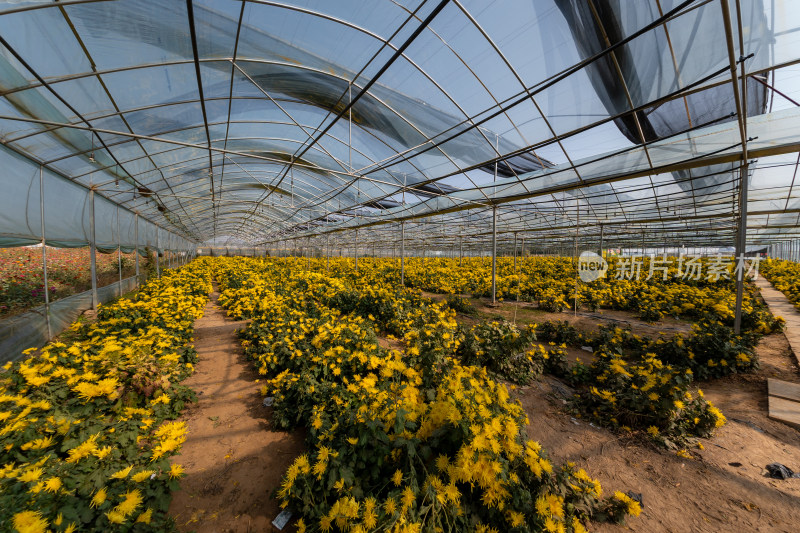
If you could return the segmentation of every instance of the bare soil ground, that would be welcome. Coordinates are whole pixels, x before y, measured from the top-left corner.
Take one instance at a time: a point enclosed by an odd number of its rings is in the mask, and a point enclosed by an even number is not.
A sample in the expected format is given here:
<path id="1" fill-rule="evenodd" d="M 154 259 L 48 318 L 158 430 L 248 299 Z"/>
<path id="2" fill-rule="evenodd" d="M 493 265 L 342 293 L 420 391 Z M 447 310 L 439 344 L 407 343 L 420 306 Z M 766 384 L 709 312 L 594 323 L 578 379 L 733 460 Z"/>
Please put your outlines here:
<path id="1" fill-rule="evenodd" d="M 762 368 L 756 373 L 698 384 L 729 419 L 713 439 L 704 441 L 705 450 L 692 450 L 693 459 L 686 459 L 625 435 L 619 435 L 570 416 L 564 403 L 565 386 L 551 377 L 515 391 L 530 417 L 529 436 L 542 444 L 556 464 L 572 460 L 602 482 L 605 491 L 628 490 L 643 494 L 644 510 L 640 517 L 629 519 L 626 525 L 594 524 L 591 530 L 606 533 L 623 531 L 688 533 L 734 531 L 795 532 L 800 530 L 800 479 L 781 481 L 765 477 L 764 466 L 777 461 L 800 471 L 800 432 L 766 417 L 766 377 L 772 377 L 800 383 L 800 376 L 783 333 L 765 337 L 757 348 Z M 201 394 L 198 403 L 185 412 L 190 432 L 181 454 L 174 459 L 188 471 L 170 509 L 181 531 L 218 532 L 275 531 L 270 521 L 280 512 L 276 502 L 270 496 L 288 465 L 303 449 L 303 434 L 274 431 L 270 425 L 271 409 L 263 407 L 256 373 L 245 359 L 234 331 L 245 323 L 228 320 L 216 305 L 217 293 L 213 294 L 204 317 L 196 323 L 196 345 L 201 356 L 194 375 L 185 382 Z M 672 320 L 647 325 L 626 312 L 579 313 L 544 313 L 520 304 L 515 313 L 518 322 L 538 322 L 551 319 L 568 320 L 581 330 L 589 331 L 604 323 L 628 323 L 635 332 L 645 335 L 689 330 L 690 323 Z M 472 300 L 479 313 L 477 317 L 458 316 L 465 323 L 494 318 L 514 319 L 515 304 L 506 302 L 492 308 L 480 300 Z M 398 341 L 379 340 L 384 348 L 402 348 Z M 571 357 L 591 358 L 588 352 L 571 350 Z"/>
<path id="2" fill-rule="evenodd" d="M 484 320 L 505 320 L 523 323 L 538 323 L 551 320 L 568 322 L 584 333 L 595 331 L 601 324 L 630 327 L 633 333 L 648 336 L 656 336 L 660 333 L 669 335 L 676 333 L 689 333 L 692 323 L 670 317 L 665 317 L 655 323 L 647 323 L 637 318 L 635 314 L 624 311 L 601 309 L 594 311 L 579 310 L 576 315 L 571 309 L 563 312 L 551 312 L 540 310 L 532 303 L 505 301 L 492 305 L 490 299 L 478 298 L 461 295 L 470 301 L 476 310 L 476 315 L 459 315 L 459 321 L 469 325 Z M 442 302 L 445 295 L 422 291 L 423 296 Z"/>
<path id="3" fill-rule="evenodd" d="M 800 479 L 775 480 L 766 476 L 765 465 L 778 462 L 800 471 L 800 431 L 767 418 L 767 377 L 800 383 L 800 374 L 784 335 L 780 333 L 764 337 L 756 349 L 762 365 L 757 373 L 698 383 L 708 399 L 720 408 L 729 420 L 712 439 L 703 441 L 705 450 L 692 449 L 693 459 L 686 459 L 637 439 L 609 431 L 572 417 L 566 410 L 564 392 L 570 390 L 556 379 L 548 377 L 528 387 L 518 388 L 516 393 L 529 416 L 528 435 L 542 444 L 556 463 L 572 461 L 600 480 L 606 491 L 620 490 L 642 493 L 645 511 L 637 518 L 630 518 L 625 526 L 606 524 L 594 525 L 591 530 L 608 533 L 624 530 L 644 532 L 714 532 L 733 531 L 800 532 Z M 636 333 L 653 336 L 670 325 L 681 331 L 689 325 L 678 321 L 645 324 L 628 313 L 606 311 L 588 316 L 536 312 L 534 320 L 517 319 L 523 323 L 551 319 L 568 320 L 579 329 L 589 330 L 602 323 L 628 322 Z M 508 318 L 512 303 L 504 303 L 497 307 L 476 306 L 480 312 Z M 571 357 L 592 358 L 589 353 L 571 350 Z"/>
<path id="4" fill-rule="evenodd" d="M 194 374 L 184 382 L 198 393 L 198 403 L 189 407 L 182 417 L 188 423 L 188 436 L 180 454 L 172 460 L 183 465 L 187 474 L 181 481 L 181 489 L 174 494 L 170 509 L 180 531 L 245 533 L 275 530 L 271 523 L 280 511 L 277 502 L 271 496 L 287 467 L 303 450 L 303 433 L 298 431 L 290 433 L 272 430 L 270 422 L 271 409 L 263 406 L 263 399 L 258 391 L 258 375 L 250 362 L 246 360 L 235 332 L 247 323 L 230 320 L 217 305 L 218 292 L 213 292 L 204 314 L 195 324 L 195 345 L 199 354 L 199 361 Z"/>

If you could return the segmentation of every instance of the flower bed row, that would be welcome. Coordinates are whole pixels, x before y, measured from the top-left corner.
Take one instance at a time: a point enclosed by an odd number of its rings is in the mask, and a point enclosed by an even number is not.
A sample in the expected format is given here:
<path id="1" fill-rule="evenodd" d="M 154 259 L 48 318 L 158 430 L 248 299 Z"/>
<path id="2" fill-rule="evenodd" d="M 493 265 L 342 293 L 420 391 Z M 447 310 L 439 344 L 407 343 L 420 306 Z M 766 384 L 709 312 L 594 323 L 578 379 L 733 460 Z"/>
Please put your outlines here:
<path id="1" fill-rule="evenodd" d="M 667 266 L 666 280 L 658 269 L 648 280 L 650 259 L 646 257 L 642 262 L 638 279 L 617 279 L 617 268 L 613 261 L 605 277 L 590 283 L 579 282 L 577 286 L 577 301 L 580 308 L 595 310 L 599 308 L 631 311 L 637 313 L 643 320 L 657 321 L 666 316 L 698 319 L 710 313 L 722 318 L 733 318 L 735 299 L 735 286 L 732 280 L 733 273 L 729 266 L 720 279 L 681 277 L 677 269 L 687 270 L 676 258 L 671 258 Z M 573 307 L 576 297 L 576 267 L 573 259 L 561 257 L 529 257 L 517 259 L 515 271 L 513 258 L 498 258 L 496 282 L 497 297 L 501 299 L 518 299 L 536 304 L 540 309 L 551 312 L 559 312 Z M 491 295 L 491 258 L 466 258 L 462 260 L 445 258 L 410 258 L 405 260 L 405 282 L 407 286 L 431 292 L 447 294 L 470 294 L 477 297 Z M 359 275 L 372 271 L 400 283 L 399 261 L 383 259 L 360 259 L 359 264 Z M 332 259 L 330 263 L 332 272 L 338 276 L 350 276 L 353 271 L 353 260 Z M 756 306 L 754 286 L 748 285 L 744 297 L 744 308 L 746 312 Z M 310 261 L 312 268 L 324 272 L 329 262 L 323 259 Z M 709 257 L 700 260 L 701 272 L 708 271 Z"/>
<path id="2" fill-rule="evenodd" d="M 654 441 L 673 448 L 696 442 L 698 437 L 709 437 L 713 430 L 725 424 L 725 418 L 720 411 L 704 399 L 702 391 L 691 392 L 690 386 L 695 380 L 719 378 L 734 373 L 747 373 L 759 368 L 755 347 L 762 335 L 782 330 L 784 321 L 765 315 L 764 327 L 736 336 L 732 328 L 719 320 L 705 319 L 693 325 L 691 335 L 676 334 L 652 339 L 633 334 L 630 330 L 617 327 L 601 327 L 598 332 L 588 335 L 580 333 L 566 321 L 550 321 L 537 325 L 536 330 L 541 340 L 577 347 L 588 345 L 593 348 L 594 360 L 588 365 L 578 362 L 569 370 L 558 375 L 571 384 L 583 388 L 573 405 L 596 423 L 617 429 L 646 431 Z"/>
<path id="3" fill-rule="evenodd" d="M 574 406 L 593 420 L 608 427 L 641 432 L 661 444 L 671 447 L 682 447 L 712 435 L 713 431 L 724 423 L 724 416 L 691 387 L 694 381 L 751 371 L 759 367 L 755 347 L 761 336 L 782 329 L 784 320 L 772 316 L 756 298 L 748 298 L 743 309 L 743 334 L 734 335 L 732 313 L 729 305 L 704 305 L 702 315 L 688 336 L 680 334 L 652 339 L 642 338 L 622 329 L 603 329 L 588 337 L 582 336 L 564 321 L 547 323 L 538 328 L 526 327 L 520 328 L 508 323 L 481 323 L 469 328 L 458 328 L 450 334 L 457 344 L 455 355 L 462 364 L 483 366 L 496 376 L 518 383 L 528 383 L 544 372 L 551 373 L 580 388 Z M 373 319 L 381 330 L 396 334 L 416 335 L 418 328 L 406 319 L 427 305 L 416 291 L 403 291 L 402 298 L 393 297 L 397 283 L 392 274 L 393 263 L 383 260 L 368 260 L 361 263 L 357 276 L 345 261 L 333 261 L 330 268 L 338 285 L 334 295 L 325 301 L 327 305 Z M 562 342 L 577 347 L 589 345 L 595 348 L 595 358 L 591 365 L 568 365 Z M 320 270 L 328 266 L 319 262 L 289 259 L 287 263 L 297 270 Z M 450 309 L 471 312 L 467 301 L 452 296 L 445 301 Z M 714 288 L 709 284 L 705 287 L 684 286 L 691 294 Z M 665 287 L 675 295 L 680 293 L 682 285 L 674 284 Z M 554 345 L 548 348 L 534 342 L 538 336 L 546 342 L 553 341 Z M 430 323 L 422 312 L 420 324 Z M 449 260 L 429 261 L 435 266 Z"/>
<path id="4" fill-rule="evenodd" d="M 793 261 L 777 259 L 769 259 L 761 263 L 760 273 L 778 290 L 782 292 L 797 309 L 800 310 L 800 263 Z"/>
<path id="5" fill-rule="evenodd" d="M 0 465 L 0 530 L 25 532 L 166 531 L 173 527 L 166 511 L 182 470 L 179 465 L 170 466 L 167 458 L 177 453 L 185 437 L 185 423 L 170 422 L 193 397 L 191 390 L 178 383 L 192 372 L 196 354 L 191 344 L 194 320 L 201 315 L 211 289 L 211 273 L 205 262 L 199 261 L 179 270 L 164 272 L 161 278 L 148 281 L 135 295 L 100 307 L 96 322 L 76 325 L 65 341 L 51 343 L 17 363 L 9 363 L 0 377 Z"/>
<path id="6" fill-rule="evenodd" d="M 454 315 L 447 307 L 420 300 L 418 294 L 366 275 L 357 283 L 293 269 L 294 261 L 233 260 L 220 258 L 214 263 L 222 291 L 220 300 L 232 316 L 253 319 L 242 335 L 246 352 L 266 378 L 263 393 L 274 397 L 274 421 L 284 428 L 306 427 L 310 453 L 300 456 L 289 468 L 277 493 L 282 505 L 299 513 L 298 531 L 347 531 L 359 533 L 375 531 L 584 531 L 584 523 L 591 519 L 621 520 L 626 514 L 639 514 L 639 504 L 620 491 L 603 500 L 600 484 L 570 464 L 555 467 L 538 444 L 525 436 L 526 416 L 518 402 L 512 399 L 506 386 L 492 379 L 484 367 L 462 365 L 455 356 L 460 342 Z M 375 331 L 403 335 L 404 351 L 380 348 Z"/>

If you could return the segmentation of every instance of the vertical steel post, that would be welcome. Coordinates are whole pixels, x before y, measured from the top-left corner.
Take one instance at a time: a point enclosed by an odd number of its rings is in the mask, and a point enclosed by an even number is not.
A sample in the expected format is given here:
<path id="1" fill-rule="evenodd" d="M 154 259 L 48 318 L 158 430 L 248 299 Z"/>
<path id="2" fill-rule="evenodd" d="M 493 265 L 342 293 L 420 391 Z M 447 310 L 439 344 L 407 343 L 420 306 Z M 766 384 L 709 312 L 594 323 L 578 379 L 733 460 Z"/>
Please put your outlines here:
<path id="1" fill-rule="evenodd" d="M 463 258 L 463 235 L 459 235 L 459 266 L 462 266 Z"/>
<path id="2" fill-rule="evenodd" d="M 326 271 L 329 272 L 330 270 L 330 253 L 329 238 L 329 234 L 326 234 Z"/>
<path id="3" fill-rule="evenodd" d="M 404 270 L 405 248 L 405 238 L 404 225 L 404 221 L 401 221 L 401 241 L 400 245 L 401 277 L 401 286 L 404 286 Z"/>
<path id="4" fill-rule="evenodd" d="M 641 239 L 641 247 L 642 252 L 641 254 L 643 258 L 645 255 L 645 232 L 646 231 L 642 230 Z"/>
<path id="5" fill-rule="evenodd" d="M 352 81 L 348 85 L 348 105 L 350 106 L 348 109 L 348 167 L 350 172 L 353 173 L 352 158 Z M 357 190 L 359 185 L 356 185 Z"/>
<path id="6" fill-rule="evenodd" d="M 92 309 L 97 310 L 99 303 L 97 289 L 96 262 L 96 243 L 95 220 L 95 214 L 94 187 L 90 191 L 90 266 L 92 298 Z"/>
<path id="7" fill-rule="evenodd" d="M 517 232 L 514 232 L 514 236 L 513 247 L 514 247 L 513 254 L 513 259 L 514 271 L 516 275 L 517 263 Z"/>
<path id="8" fill-rule="evenodd" d="M 725 30 L 731 77 L 742 148 L 742 163 L 740 169 L 739 211 L 735 261 L 744 256 L 746 247 L 746 232 L 749 170 L 748 172 L 747 93 L 745 62 L 744 37 L 742 33 L 741 14 L 737 8 L 737 13 L 739 24 L 739 48 L 740 56 L 739 67 L 741 71 L 741 80 L 738 79 L 736 55 L 734 50 L 733 33 L 728 0 L 721 0 L 722 13 Z M 738 269 L 736 280 L 736 296 L 734 330 L 735 334 L 739 334 L 741 330 L 742 308 L 744 277 L 744 269 Z"/>
<path id="9" fill-rule="evenodd" d="M 43 167 L 40 165 L 40 205 L 41 227 L 42 262 L 43 270 L 43 280 L 45 303 L 45 315 L 47 328 L 48 340 L 52 339 L 52 330 L 49 306 L 49 289 L 47 265 L 46 238 L 44 200 L 43 171 Z"/>
<path id="10" fill-rule="evenodd" d="M 117 229 L 118 251 L 118 270 L 119 296 L 123 295 L 122 294 L 122 269 L 121 246 L 121 240 L 119 218 L 119 205 L 117 205 L 116 210 L 116 223 Z"/>
<path id="11" fill-rule="evenodd" d="M 599 255 L 604 258 L 604 250 L 603 252 L 604 246 L 604 227 L 601 223 L 600 230 L 600 246 Z"/>
<path id="12" fill-rule="evenodd" d="M 491 272 L 492 276 L 491 288 L 492 304 L 496 304 L 496 274 L 497 244 L 496 233 L 497 211 L 496 206 L 493 206 L 492 211 L 492 268 Z M 496 170 L 497 164 L 495 164 L 495 172 Z"/>
<path id="13" fill-rule="evenodd" d="M 156 266 L 157 278 L 161 279 L 160 278 L 161 274 L 160 269 L 160 253 L 159 248 L 160 250 L 159 235 L 159 229 L 160 228 L 156 227 Z"/>
<path id="14" fill-rule="evenodd" d="M 579 281 L 578 245 L 578 241 L 580 222 L 580 205 L 579 200 L 576 196 L 576 228 L 574 242 L 575 280 L 574 314 L 574 316 L 577 316 Z"/>
<path id="15" fill-rule="evenodd" d="M 140 282 L 139 253 L 139 232 L 138 221 L 139 217 L 137 212 L 135 215 L 135 266 L 136 286 L 138 286 Z"/>
<path id="16" fill-rule="evenodd" d="M 492 300 L 492 304 L 496 304 L 496 268 L 497 250 L 496 233 L 497 209 L 496 204 L 493 204 L 492 211 L 492 281 L 491 286 Z M 498 174 L 498 162 L 496 158 L 494 168 L 493 183 L 496 182 Z M 499 135 L 496 134 L 496 144 L 495 148 L 497 157 L 499 155 Z M 496 190 L 494 187 L 492 193 L 492 200 L 495 201 Z"/>
<path id="17" fill-rule="evenodd" d="M 355 234 L 354 252 L 355 260 L 355 271 L 357 274 L 358 270 L 358 230 L 356 227 Z"/>
<path id="18" fill-rule="evenodd" d="M 496 274 L 497 244 L 496 240 L 497 206 L 493 202 L 492 213 L 492 282 L 491 286 L 492 300 L 492 304 L 496 304 Z M 494 168 L 493 183 L 497 182 L 498 170 L 498 162 L 496 158 Z M 496 134 L 496 144 L 495 148 L 496 154 L 499 158 L 499 135 Z M 492 200 L 495 201 L 496 190 L 494 187 L 492 190 Z"/>

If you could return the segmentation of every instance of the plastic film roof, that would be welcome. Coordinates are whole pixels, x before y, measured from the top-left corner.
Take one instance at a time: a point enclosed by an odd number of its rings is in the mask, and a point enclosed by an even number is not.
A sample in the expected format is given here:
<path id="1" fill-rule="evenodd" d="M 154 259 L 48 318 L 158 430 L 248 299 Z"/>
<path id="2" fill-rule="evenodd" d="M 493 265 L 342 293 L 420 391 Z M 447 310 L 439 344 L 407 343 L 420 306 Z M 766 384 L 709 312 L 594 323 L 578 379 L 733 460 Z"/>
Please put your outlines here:
<path id="1" fill-rule="evenodd" d="M 796 237 L 800 207 L 795 182 L 800 144 L 800 2 L 771 0 L 521 0 L 510 2 L 478 0 L 269 1 L 263 0 L 72 0 L 7 2 L 0 5 L 0 187 L 0 246 L 32 242 L 41 237 L 40 204 L 44 207 L 49 242 L 75 246 L 87 241 L 85 204 L 89 189 L 101 200 L 96 206 L 98 242 L 133 244 L 134 224 L 149 224 L 146 235 L 160 235 L 157 247 L 210 243 L 255 246 L 284 241 L 391 244 L 399 238 L 399 222 L 404 220 L 407 237 L 441 248 L 486 241 L 496 208 L 498 232 L 506 243 L 516 236 L 541 247 L 569 242 L 576 235 L 609 243 L 732 245 L 739 220 L 743 151 L 748 153 L 747 239 L 754 246 Z"/>

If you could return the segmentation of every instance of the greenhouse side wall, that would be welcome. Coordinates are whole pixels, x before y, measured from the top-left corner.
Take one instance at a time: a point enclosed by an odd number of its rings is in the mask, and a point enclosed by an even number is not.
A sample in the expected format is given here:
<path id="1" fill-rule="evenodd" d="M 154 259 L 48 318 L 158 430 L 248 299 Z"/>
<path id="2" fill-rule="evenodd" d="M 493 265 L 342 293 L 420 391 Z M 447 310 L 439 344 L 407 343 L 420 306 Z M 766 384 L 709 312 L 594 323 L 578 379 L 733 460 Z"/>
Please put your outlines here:
<path id="1" fill-rule="evenodd" d="M 92 308 L 92 291 L 88 290 L 56 301 L 49 305 L 49 329 L 46 306 L 40 306 L 22 314 L 7 319 L 0 322 L 0 363 L 17 360 L 22 357 L 23 351 L 29 348 L 39 348 L 45 345 L 50 339 L 64 331 L 84 312 Z M 133 276 L 98 289 L 98 296 L 100 303 L 106 303 L 119 297 L 124 294 L 133 290 L 138 287 L 136 277 Z"/>

